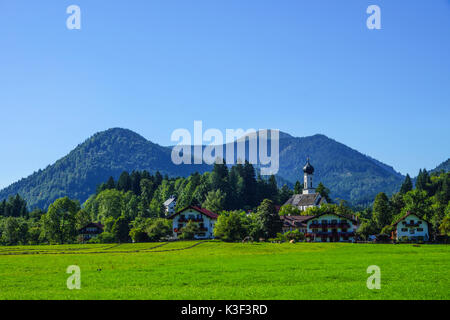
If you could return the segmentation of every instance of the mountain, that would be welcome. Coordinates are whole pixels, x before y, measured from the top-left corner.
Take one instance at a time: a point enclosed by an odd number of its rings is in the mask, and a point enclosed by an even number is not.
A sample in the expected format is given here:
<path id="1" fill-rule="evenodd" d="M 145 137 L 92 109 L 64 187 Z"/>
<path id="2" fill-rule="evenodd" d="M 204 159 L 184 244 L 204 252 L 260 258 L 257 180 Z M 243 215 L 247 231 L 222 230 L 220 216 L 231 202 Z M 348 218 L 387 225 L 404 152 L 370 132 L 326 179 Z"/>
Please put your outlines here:
<path id="1" fill-rule="evenodd" d="M 113 128 L 94 135 L 78 146 L 67 155 L 43 170 L 40 170 L 0 191 L 0 199 L 4 199 L 11 195 L 18 193 L 27 200 L 29 207 L 47 208 L 55 199 L 65 196 L 84 202 L 91 194 L 95 193 L 97 186 L 112 176 L 117 179 L 122 171 L 145 170 L 153 173 L 159 170 L 161 174 L 172 176 L 187 176 L 195 171 L 202 172 L 210 170 L 210 165 L 174 165 L 171 160 L 171 148 L 161 146 L 147 140 L 133 131 L 119 128 Z"/>
<path id="2" fill-rule="evenodd" d="M 31 208 L 38 207 L 45 208 L 57 198 L 64 196 L 84 201 L 95 191 L 97 186 L 112 176 L 117 179 L 122 171 L 147 170 L 152 173 L 159 171 L 170 176 L 187 176 L 195 171 L 204 172 L 212 168 L 208 165 L 174 165 L 171 160 L 171 147 L 165 147 L 151 142 L 134 132 L 126 129 L 114 128 L 96 134 L 78 146 L 66 156 L 44 169 L 40 170 L 0 191 L 0 200 L 17 193 L 26 199 Z M 332 197 L 348 200 L 355 204 L 372 202 L 378 192 L 392 193 L 398 190 L 404 178 L 391 167 L 363 154 L 321 134 L 299 138 L 280 132 L 280 164 L 277 181 L 292 186 L 296 180 L 302 181 L 302 169 L 308 156 L 311 160 L 311 164 L 315 167 L 314 179 L 316 185 L 321 181 L 330 189 Z M 245 156 L 248 160 L 248 139 Z"/>
<path id="3" fill-rule="evenodd" d="M 450 170 L 450 158 L 443 162 L 434 169 L 430 171 L 432 172 L 438 172 L 442 171 L 449 172 Z"/>
<path id="4" fill-rule="evenodd" d="M 307 137 L 296 137 L 280 132 L 279 139 L 279 146 L 280 158 L 278 175 L 293 184 L 298 180 L 303 183 L 303 173 L 302 169 L 308 156 L 315 169 L 314 176 L 314 184 L 322 183 L 331 190 L 331 197 L 348 200 L 354 204 L 364 204 L 371 203 L 379 192 L 391 194 L 397 191 L 404 179 L 403 175 L 395 171 L 392 167 L 359 152 L 322 134 L 318 134 Z M 249 143 L 247 139 L 245 159 L 248 159 Z M 237 148 L 235 141 L 234 146 L 235 161 L 237 159 L 236 152 Z M 268 148 L 270 154 L 270 143 Z"/>

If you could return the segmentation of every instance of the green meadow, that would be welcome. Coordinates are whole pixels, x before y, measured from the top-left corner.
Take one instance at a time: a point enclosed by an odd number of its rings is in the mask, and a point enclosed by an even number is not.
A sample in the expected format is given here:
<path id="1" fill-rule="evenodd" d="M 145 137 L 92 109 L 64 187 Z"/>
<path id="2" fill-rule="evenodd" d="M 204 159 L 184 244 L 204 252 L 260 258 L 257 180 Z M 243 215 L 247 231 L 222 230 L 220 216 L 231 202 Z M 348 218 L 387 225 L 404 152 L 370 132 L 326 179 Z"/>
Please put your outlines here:
<path id="1" fill-rule="evenodd" d="M 216 241 L 189 242 L 117 244 L 0 247 L 0 299 L 309 299 L 450 299 L 450 245 L 416 245 L 320 243 L 273 244 L 269 243 L 225 243 Z M 67 277 L 66 268 L 71 265 L 78 265 L 81 270 L 81 290 L 69 290 L 66 285 Z M 365 284 L 369 275 L 366 271 L 369 265 L 378 265 L 381 271 L 381 290 L 369 290 Z"/>

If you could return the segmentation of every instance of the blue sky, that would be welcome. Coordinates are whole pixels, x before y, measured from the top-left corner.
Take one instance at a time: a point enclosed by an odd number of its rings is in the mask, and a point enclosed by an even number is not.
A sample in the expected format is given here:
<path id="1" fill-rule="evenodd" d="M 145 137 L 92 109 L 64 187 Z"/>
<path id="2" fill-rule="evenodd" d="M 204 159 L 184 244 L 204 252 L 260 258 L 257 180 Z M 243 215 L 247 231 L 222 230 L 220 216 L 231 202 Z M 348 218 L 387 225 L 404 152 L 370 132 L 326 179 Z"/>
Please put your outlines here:
<path id="1" fill-rule="evenodd" d="M 42 0 L 38 1 L 2 0 L 0 6 L 0 127 L 2 154 L 0 161 L 0 188 L 57 160 L 94 133 L 113 127 L 126 127 L 154 142 L 169 146 L 171 132 L 179 127 L 193 130 L 193 120 L 202 120 L 204 128 L 256 128 L 276 128 L 296 136 L 305 136 L 321 133 L 386 163 L 403 173 L 416 174 L 420 167 L 432 168 L 449 157 L 450 143 L 450 1 L 394 1 L 204 0 L 186 1 L 176 0 L 128 1 Z M 66 8 L 73 3 L 81 7 L 81 30 L 68 30 Z M 366 8 L 373 3 L 381 7 L 381 30 L 368 30 Z"/>

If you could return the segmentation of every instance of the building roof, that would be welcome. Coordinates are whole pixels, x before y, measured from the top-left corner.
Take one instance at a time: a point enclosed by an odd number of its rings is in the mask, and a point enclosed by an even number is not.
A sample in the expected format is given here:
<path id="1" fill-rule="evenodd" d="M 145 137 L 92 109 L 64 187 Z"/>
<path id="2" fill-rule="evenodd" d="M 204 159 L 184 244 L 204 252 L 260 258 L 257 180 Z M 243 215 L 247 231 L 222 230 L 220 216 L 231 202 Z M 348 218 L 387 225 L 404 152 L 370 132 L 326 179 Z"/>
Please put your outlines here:
<path id="1" fill-rule="evenodd" d="M 165 206 L 169 206 L 172 202 L 176 201 L 176 198 L 174 197 L 170 197 L 172 198 L 167 199 L 164 203 L 163 205 Z"/>
<path id="2" fill-rule="evenodd" d="M 322 198 L 319 193 L 315 193 L 311 194 L 297 194 L 293 195 L 289 200 L 288 198 L 287 202 L 283 205 L 290 204 L 294 206 L 314 206 L 319 204 L 322 203 Z"/>
<path id="3" fill-rule="evenodd" d="M 78 230 L 80 231 L 86 228 L 91 227 L 95 227 L 99 228 L 103 230 L 104 227 L 105 226 L 100 223 L 94 222 L 90 222 L 92 223 L 89 223 L 83 227 Z"/>
<path id="4" fill-rule="evenodd" d="M 176 216 L 184 212 L 189 209 L 196 211 L 207 216 L 212 219 L 216 219 L 218 218 L 218 214 L 212 212 L 204 208 L 201 208 L 197 206 L 187 206 L 169 217 L 167 218 L 172 219 Z"/>
<path id="5" fill-rule="evenodd" d="M 312 216 L 306 220 L 304 221 L 306 222 L 312 219 L 317 218 L 321 216 L 329 214 L 330 215 L 334 215 L 344 219 L 347 219 L 351 221 L 356 224 L 358 224 L 358 221 L 352 217 L 347 216 L 339 214 L 337 214 L 333 212 L 326 212 L 318 215 Z"/>
<path id="6" fill-rule="evenodd" d="M 430 223 L 426 220 L 422 218 L 421 218 L 416 214 L 412 212 L 410 212 L 408 211 L 405 215 L 392 224 L 392 226 L 395 226 L 400 222 L 406 218 L 411 215 L 413 215 L 417 217 L 421 220 L 426 222 L 426 223 L 430 225 Z"/>
<path id="7" fill-rule="evenodd" d="M 293 215 L 289 216 L 287 215 L 283 215 L 285 216 L 280 216 L 280 218 L 282 221 L 284 226 L 289 227 L 306 227 L 306 225 L 304 222 L 314 216 L 309 216 Z"/>

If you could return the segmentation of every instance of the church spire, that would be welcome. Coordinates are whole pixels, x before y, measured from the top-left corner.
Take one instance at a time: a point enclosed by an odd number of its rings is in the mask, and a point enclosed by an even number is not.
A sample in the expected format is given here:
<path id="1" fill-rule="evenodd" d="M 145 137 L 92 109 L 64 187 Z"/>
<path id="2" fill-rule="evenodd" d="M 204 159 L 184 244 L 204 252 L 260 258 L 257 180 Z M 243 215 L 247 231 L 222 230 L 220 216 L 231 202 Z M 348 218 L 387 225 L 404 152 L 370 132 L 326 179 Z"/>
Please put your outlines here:
<path id="1" fill-rule="evenodd" d="M 314 194 L 315 192 L 315 188 L 313 188 L 313 180 L 314 167 L 310 164 L 310 160 L 308 156 L 305 166 L 303 167 L 304 177 L 304 181 L 303 194 Z"/>

